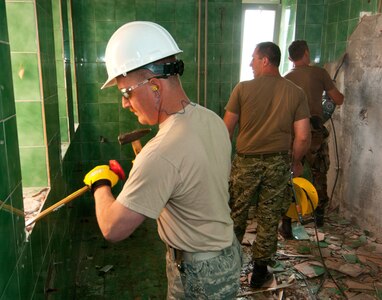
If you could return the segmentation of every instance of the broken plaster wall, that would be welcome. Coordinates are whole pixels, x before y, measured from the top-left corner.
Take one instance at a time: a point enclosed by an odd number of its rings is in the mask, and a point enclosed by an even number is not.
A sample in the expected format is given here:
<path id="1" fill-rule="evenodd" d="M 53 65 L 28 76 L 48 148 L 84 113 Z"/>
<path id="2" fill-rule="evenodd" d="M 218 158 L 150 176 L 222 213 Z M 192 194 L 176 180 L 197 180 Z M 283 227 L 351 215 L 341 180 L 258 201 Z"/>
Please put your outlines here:
<path id="1" fill-rule="evenodd" d="M 338 77 L 337 86 L 345 94 L 345 103 L 334 113 L 333 120 L 337 138 L 339 170 L 339 175 L 331 207 L 339 207 L 340 213 L 366 230 L 373 232 L 377 236 L 382 237 L 382 136 L 381 132 L 382 126 L 382 14 L 364 17 L 349 38 L 346 51 L 347 55 L 345 62 Z M 331 132 L 330 149 L 331 164 L 328 176 L 328 192 L 330 197 L 335 179 L 337 164 L 334 141 L 333 128 L 330 122 L 328 127 Z M 336 70 L 335 66 L 331 65 L 329 69 Z"/>

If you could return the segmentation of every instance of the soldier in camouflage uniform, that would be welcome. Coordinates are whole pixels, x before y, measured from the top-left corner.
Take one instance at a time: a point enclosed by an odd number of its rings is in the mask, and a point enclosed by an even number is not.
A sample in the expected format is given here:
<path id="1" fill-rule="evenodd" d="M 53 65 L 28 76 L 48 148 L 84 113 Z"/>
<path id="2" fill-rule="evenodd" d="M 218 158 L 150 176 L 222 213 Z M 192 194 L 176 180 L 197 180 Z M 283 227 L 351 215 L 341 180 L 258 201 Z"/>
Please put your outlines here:
<path id="1" fill-rule="evenodd" d="M 226 106 L 224 121 L 232 139 L 237 125 L 240 127 L 236 142 L 236 154 L 234 158 L 230 179 L 230 206 L 236 235 L 241 242 L 245 231 L 249 208 L 254 200 L 256 204 L 257 236 L 252 248 L 252 257 L 254 265 L 250 286 L 256 288 L 261 286 L 273 275 L 266 269 L 277 249 L 277 227 L 280 219 L 290 205 L 291 197 L 286 197 L 285 193 L 291 193 L 287 187 L 291 172 L 302 173 L 302 167 L 301 160 L 310 145 L 309 109 L 306 97 L 303 91 L 291 82 L 281 77 L 278 70 L 281 54 L 278 46 L 271 42 L 259 43 L 252 56 L 251 66 L 254 74 L 254 80 L 241 82 L 235 87 Z M 295 135 L 293 145 L 292 156 L 289 152 L 292 139 L 292 129 Z"/>
<path id="2" fill-rule="evenodd" d="M 331 98 L 336 105 L 342 105 L 344 100 L 344 96 L 335 86 L 327 71 L 323 68 L 310 65 L 310 52 L 306 41 L 302 40 L 297 40 L 292 42 L 288 49 L 289 53 L 289 58 L 295 66 L 284 77 L 293 82 L 304 90 L 307 96 L 311 115 L 311 127 L 312 141 L 311 146 L 306 156 L 306 161 L 309 165 L 311 169 L 313 183 L 318 193 L 319 201 L 316 213 L 317 226 L 322 226 L 324 222 L 324 213 L 329 201 L 327 193 L 327 172 L 329 168 L 329 164 L 328 145 L 327 141 L 329 134 L 324 125 L 322 102 L 323 91 Z M 284 218 L 280 233 L 285 237 L 291 236 L 290 219 Z"/>

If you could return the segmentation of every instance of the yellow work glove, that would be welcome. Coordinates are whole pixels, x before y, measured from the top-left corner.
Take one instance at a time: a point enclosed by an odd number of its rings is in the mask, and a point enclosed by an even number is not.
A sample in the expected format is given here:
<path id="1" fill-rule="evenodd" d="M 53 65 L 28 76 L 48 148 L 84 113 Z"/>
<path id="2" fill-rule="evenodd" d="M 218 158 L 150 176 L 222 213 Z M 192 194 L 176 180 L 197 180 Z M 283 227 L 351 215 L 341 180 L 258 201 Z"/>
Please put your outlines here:
<path id="1" fill-rule="evenodd" d="M 105 185 L 109 185 L 107 186 L 114 187 L 118 182 L 119 178 L 117 174 L 111 170 L 109 166 L 107 165 L 100 165 L 91 170 L 89 173 L 87 173 L 84 179 L 84 183 L 94 192 L 96 188 Z"/>

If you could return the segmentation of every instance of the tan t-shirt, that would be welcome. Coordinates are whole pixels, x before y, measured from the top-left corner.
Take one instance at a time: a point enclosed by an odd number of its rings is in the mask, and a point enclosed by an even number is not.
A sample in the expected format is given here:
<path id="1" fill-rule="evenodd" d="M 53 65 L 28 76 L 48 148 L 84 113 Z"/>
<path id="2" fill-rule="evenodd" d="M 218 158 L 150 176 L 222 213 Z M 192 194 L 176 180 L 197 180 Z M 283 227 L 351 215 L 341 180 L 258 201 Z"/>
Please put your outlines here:
<path id="1" fill-rule="evenodd" d="M 322 118 L 323 113 L 322 104 L 322 99 L 323 91 L 327 91 L 332 89 L 335 87 L 333 82 L 328 73 L 325 69 L 317 66 L 300 66 L 294 68 L 287 73 L 284 77 L 293 82 L 304 90 L 307 96 L 310 109 L 311 116 L 318 116 Z"/>
<path id="2" fill-rule="evenodd" d="M 228 132 L 221 118 L 211 111 L 196 104 L 191 104 L 186 107 L 184 112 L 170 116 L 166 121 L 162 123 L 156 136 L 146 144 L 136 158 L 128 179 L 117 200 L 127 208 L 151 218 L 157 219 L 159 235 L 164 242 L 175 248 L 187 251 L 210 251 L 223 249 L 231 245 L 233 240 L 233 222 L 230 216 L 228 185 L 231 163 L 231 145 Z"/>
<path id="3" fill-rule="evenodd" d="M 226 110 L 239 115 L 239 131 L 236 143 L 236 149 L 238 153 L 245 154 L 262 154 L 280 152 L 285 152 L 290 151 L 293 126 L 293 122 L 310 117 L 308 103 L 305 94 L 302 89 L 280 76 L 264 75 L 251 80 L 238 83 L 234 89 L 225 108 Z"/>

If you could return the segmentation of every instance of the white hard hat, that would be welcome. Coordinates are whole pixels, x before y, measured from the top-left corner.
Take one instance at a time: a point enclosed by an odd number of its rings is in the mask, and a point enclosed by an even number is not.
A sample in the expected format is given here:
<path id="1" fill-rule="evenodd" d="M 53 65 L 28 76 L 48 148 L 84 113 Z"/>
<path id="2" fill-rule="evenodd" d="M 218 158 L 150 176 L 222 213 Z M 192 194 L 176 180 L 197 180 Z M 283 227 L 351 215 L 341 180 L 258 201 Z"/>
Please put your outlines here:
<path id="1" fill-rule="evenodd" d="M 117 84 L 115 78 L 120 75 L 124 74 L 148 64 L 164 58 L 170 56 L 178 54 L 182 52 L 168 31 L 156 23 L 144 21 L 134 21 L 126 24 L 120 27 L 111 37 L 107 45 L 105 53 L 105 62 L 108 75 L 108 79 L 100 89 Z"/>

